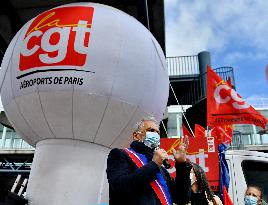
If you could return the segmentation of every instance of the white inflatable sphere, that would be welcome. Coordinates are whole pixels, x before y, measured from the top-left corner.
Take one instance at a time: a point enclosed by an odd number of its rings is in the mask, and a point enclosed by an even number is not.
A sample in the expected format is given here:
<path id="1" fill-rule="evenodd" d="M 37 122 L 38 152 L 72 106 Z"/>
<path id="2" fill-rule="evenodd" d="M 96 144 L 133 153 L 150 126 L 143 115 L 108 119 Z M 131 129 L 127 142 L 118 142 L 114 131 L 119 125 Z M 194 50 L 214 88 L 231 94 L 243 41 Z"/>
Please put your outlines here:
<path id="1" fill-rule="evenodd" d="M 143 116 L 147 114 L 153 114 L 160 122 L 167 103 L 169 82 L 164 55 L 158 43 L 149 31 L 134 18 L 117 9 L 99 4 L 87 3 L 80 3 L 61 6 L 45 12 L 28 22 L 17 34 L 9 45 L 2 64 L 1 79 L 1 94 L 3 105 L 9 120 L 21 137 L 34 146 L 40 141 L 46 139 L 76 139 L 94 143 L 108 147 L 119 147 L 125 145 L 129 139 L 132 125 Z"/>

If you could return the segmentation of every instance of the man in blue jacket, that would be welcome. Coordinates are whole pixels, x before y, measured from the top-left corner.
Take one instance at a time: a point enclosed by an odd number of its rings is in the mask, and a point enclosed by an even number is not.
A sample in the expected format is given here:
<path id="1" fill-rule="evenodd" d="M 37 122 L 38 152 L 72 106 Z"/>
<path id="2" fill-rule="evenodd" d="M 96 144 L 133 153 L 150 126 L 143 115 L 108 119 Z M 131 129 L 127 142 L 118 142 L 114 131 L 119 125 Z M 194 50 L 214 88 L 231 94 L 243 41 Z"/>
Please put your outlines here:
<path id="1" fill-rule="evenodd" d="M 112 149 L 107 160 L 107 176 L 109 184 L 109 191 L 110 205 L 172 205 L 173 203 L 180 204 L 185 204 L 189 201 L 190 193 L 190 181 L 189 174 L 192 167 L 190 163 L 186 163 L 185 152 L 177 151 L 173 150 L 173 155 L 176 161 L 176 169 L 181 171 L 176 173 L 176 179 L 172 179 L 166 169 L 162 166 L 164 160 L 168 158 L 168 155 L 166 151 L 162 149 L 157 149 L 154 147 L 159 147 L 160 143 L 159 127 L 156 121 L 153 117 L 146 117 L 136 124 L 133 133 L 133 141 L 130 146 L 130 148 L 120 149 Z"/>

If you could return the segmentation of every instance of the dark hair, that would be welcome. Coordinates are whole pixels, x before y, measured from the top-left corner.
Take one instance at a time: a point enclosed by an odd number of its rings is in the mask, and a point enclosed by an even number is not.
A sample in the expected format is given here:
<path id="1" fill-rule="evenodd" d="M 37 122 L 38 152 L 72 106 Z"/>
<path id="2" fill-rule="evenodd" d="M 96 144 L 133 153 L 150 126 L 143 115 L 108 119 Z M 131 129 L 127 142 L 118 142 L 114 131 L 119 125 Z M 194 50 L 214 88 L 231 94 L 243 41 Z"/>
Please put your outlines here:
<path id="1" fill-rule="evenodd" d="M 248 185 L 247 190 L 246 189 L 246 193 L 249 188 L 254 188 L 258 190 L 261 194 L 260 193 L 260 197 L 261 201 L 263 197 L 263 192 L 261 187 L 254 185 Z"/>
<path id="2" fill-rule="evenodd" d="M 214 205 L 216 202 L 214 198 L 213 199 L 214 194 L 209 185 L 208 182 L 206 175 L 204 171 L 201 166 L 197 165 L 196 163 L 192 163 L 193 169 L 196 176 L 198 187 L 200 191 L 206 192 L 208 200 L 212 201 Z"/>

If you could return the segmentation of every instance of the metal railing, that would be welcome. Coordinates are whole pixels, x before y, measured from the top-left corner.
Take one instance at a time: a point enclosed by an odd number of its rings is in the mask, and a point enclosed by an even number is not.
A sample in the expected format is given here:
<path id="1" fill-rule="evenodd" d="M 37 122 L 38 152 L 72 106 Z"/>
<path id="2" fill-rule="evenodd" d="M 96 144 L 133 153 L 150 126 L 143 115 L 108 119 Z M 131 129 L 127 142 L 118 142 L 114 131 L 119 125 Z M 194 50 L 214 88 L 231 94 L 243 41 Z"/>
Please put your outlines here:
<path id="1" fill-rule="evenodd" d="M 185 90 L 179 93 L 176 93 L 178 96 L 180 104 L 189 105 L 193 105 L 206 97 L 206 93 L 203 88 L 203 82 L 206 82 L 207 74 L 208 73 L 203 73 L 203 74 L 195 76 L 189 76 L 189 78 L 187 81 L 187 88 L 185 85 Z M 233 72 L 233 68 L 231 67 L 220 67 L 213 70 L 224 80 L 225 81 L 227 81 L 230 77 L 232 85 L 235 87 L 235 84 Z"/>
<path id="2" fill-rule="evenodd" d="M 29 156 L 24 159 L 21 159 L 21 161 L 17 161 L 12 159 L 13 158 L 7 157 L 1 157 L 0 160 L 1 165 L 0 166 L 0 174 L 3 173 L 30 173 L 32 162 L 32 156 Z"/>
<path id="3" fill-rule="evenodd" d="M 231 84 L 235 87 L 235 82 L 233 70 L 233 67 L 229 67 L 225 66 L 226 67 L 219 67 L 215 69 L 212 69 L 226 82 L 230 80 L 231 80 Z"/>
<path id="4" fill-rule="evenodd" d="M 167 57 L 166 62 L 167 60 L 167 63 L 168 73 L 170 77 L 175 76 L 195 75 L 199 74 L 199 68 L 198 57 L 197 55 L 195 56 L 185 56 L 171 57 Z"/>
<path id="5" fill-rule="evenodd" d="M 179 100 L 180 104 L 185 105 L 193 105 L 204 98 L 205 98 L 205 94 L 203 91 L 202 87 L 202 83 L 201 78 L 204 76 L 202 75 L 192 79 L 187 86 L 183 92 L 180 92 L 180 98 Z"/>
<path id="6" fill-rule="evenodd" d="M 198 55 L 193 55 L 191 56 L 187 56 L 167 57 L 166 61 L 167 63 L 168 72 L 170 79 L 174 83 L 180 81 L 185 83 L 185 89 L 179 91 L 182 93 L 178 93 L 179 103 L 192 105 L 196 103 L 206 97 L 206 90 L 204 84 L 206 81 L 207 73 L 200 74 L 199 67 L 199 61 Z M 232 67 L 218 67 L 213 70 L 225 81 L 231 81 L 231 84 L 235 87 L 235 83 L 233 69 Z"/>
<path id="7" fill-rule="evenodd" d="M 170 77 L 176 77 L 196 75 L 200 74 L 198 57 L 197 55 L 193 55 L 191 56 L 186 56 L 168 57 L 166 58 L 168 73 Z M 220 67 L 213 69 L 222 79 L 226 81 L 230 78 L 231 81 L 234 86 L 235 84 L 234 75 L 232 67 L 228 67 L 227 66 L 223 67 Z"/>
<path id="8" fill-rule="evenodd" d="M 231 149 L 250 149 L 254 147 L 256 147 L 255 148 L 259 146 L 259 147 L 264 146 L 267 148 L 268 148 L 268 143 L 266 139 L 268 138 L 267 134 L 265 135 L 253 134 L 251 133 L 245 134 L 246 133 L 240 134 L 235 133 L 234 135 L 233 133 L 233 139 L 231 145 Z"/>

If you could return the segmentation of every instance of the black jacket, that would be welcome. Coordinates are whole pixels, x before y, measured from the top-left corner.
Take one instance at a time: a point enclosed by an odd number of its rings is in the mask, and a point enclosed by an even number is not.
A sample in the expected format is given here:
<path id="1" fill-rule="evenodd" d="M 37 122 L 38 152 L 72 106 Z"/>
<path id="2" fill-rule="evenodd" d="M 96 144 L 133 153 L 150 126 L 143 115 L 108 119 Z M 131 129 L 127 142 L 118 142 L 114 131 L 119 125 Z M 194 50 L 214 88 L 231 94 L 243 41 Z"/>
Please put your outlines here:
<path id="1" fill-rule="evenodd" d="M 191 199 L 191 205 L 207 205 L 209 204 L 206 196 L 204 191 L 200 191 L 202 192 L 195 193 L 191 192 L 191 196 L 190 201 Z"/>
<path id="2" fill-rule="evenodd" d="M 205 191 L 201 190 L 195 193 L 191 190 L 190 199 L 191 205 L 207 205 L 209 204 L 206 196 Z M 185 176 L 180 178 L 181 179 L 176 178 L 178 179 L 176 180 L 184 180 L 184 178 L 190 178 L 189 174 L 191 173 L 187 172 L 188 173 L 188 177 Z M 184 172 L 184 170 L 180 170 L 181 168 L 182 167 L 177 167 L 177 172 Z M 185 205 L 189 203 L 186 200 L 184 203 L 180 203 L 180 205 Z M 185 166 L 191 166 L 191 163 L 190 162 L 186 162 L 184 163 L 189 164 Z M 191 186 L 188 188 L 191 189 Z"/>
<path id="3" fill-rule="evenodd" d="M 189 201 L 190 193 L 190 184 L 189 173 L 191 169 L 191 165 L 184 163 L 180 164 L 176 164 L 176 168 L 181 171 L 177 174 L 179 181 L 172 179 L 166 169 L 162 167 L 160 169 L 155 162 L 151 161 L 153 155 L 153 151 L 142 143 L 134 141 L 131 145 L 131 148 L 135 150 L 138 153 L 144 154 L 150 162 L 139 169 L 136 165 L 124 150 L 118 149 L 113 149 L 109 154 L 107 161 L 107 176 L 109 184 L 109 189 L 110 205 L 161 205 L 160 201 L 154 192 L 149 183 L 156 179 L 156 173 L 160 172 L 163 176 L 167 184 L 170 193 L 172 198 L 172 202 L 179 204 L 184 204 Z"/>

